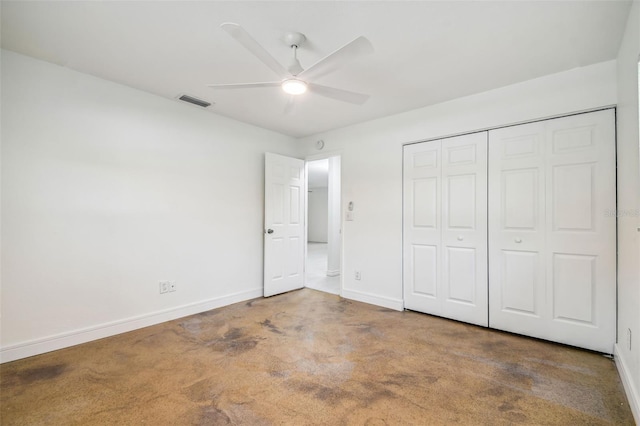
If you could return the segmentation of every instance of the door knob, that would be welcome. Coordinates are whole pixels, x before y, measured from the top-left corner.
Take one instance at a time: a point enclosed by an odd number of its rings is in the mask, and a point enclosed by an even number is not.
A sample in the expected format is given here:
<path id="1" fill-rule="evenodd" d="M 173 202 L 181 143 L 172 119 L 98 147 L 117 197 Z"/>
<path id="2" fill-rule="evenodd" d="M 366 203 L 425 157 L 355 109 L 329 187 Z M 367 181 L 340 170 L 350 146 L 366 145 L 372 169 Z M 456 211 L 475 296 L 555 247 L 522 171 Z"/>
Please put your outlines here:
<path id="1" fill-rule="evenodd" d="M 515 241 L 515 243 L 521 243 L 522 241 L 522 239 L 518 238 L 516 238 Z"/>
<path id="2" fill-rule="evenodd" d="M 269 234 L 271 234 L 275 231 L 272 229 L 267 229 L 266 233 Z"/>
<path id="3" fill-rule="evenodd" d="M 463 241 L 463 236 L 458 236 L 457 239 L 459 241 Z"/>

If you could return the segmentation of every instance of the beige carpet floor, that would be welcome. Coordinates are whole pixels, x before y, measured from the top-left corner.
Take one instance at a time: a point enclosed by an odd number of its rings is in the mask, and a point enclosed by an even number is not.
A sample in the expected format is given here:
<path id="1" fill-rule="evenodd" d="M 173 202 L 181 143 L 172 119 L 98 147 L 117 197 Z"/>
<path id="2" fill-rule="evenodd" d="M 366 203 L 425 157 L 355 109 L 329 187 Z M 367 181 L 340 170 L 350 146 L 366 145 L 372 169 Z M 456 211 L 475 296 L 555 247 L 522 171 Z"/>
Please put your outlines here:
<path id="1" fill-rule="evenodd" d="M 0 365 L 0 412 L 2 425 L 312 425 L 406 425 L 455 424 L 484 425 L 530 424 L 541 425 L 577 425 L 634 424 L 613 360 L 598 354 L 411 312 L 400 312 L 342 299 L 337 296 L 307 289 L 278 296 L 237 304 L 90 343 L 10 363 Z"/>

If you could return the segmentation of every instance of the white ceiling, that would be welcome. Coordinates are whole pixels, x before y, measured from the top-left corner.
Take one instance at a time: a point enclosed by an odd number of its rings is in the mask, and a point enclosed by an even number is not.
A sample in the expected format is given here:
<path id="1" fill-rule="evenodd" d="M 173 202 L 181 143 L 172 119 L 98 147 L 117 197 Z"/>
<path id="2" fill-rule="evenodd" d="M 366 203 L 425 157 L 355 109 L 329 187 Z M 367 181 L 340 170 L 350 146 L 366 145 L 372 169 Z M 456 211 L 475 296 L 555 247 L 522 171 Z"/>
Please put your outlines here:
<path id="1" fill-rule="evenodd" d="M 289 135 L 300 137 L 476 93 L 545 75 L 616 58 L 631 1 L 584 1 L 314 1 L 227 1 L 140 1 L 2 2 L 2 47 L 169 98 L 185 93 L 216 103 L 209 111 Z M 309 39 L 298 51 L 300 60 L 304 68 L 362 34 L 373 43 L 376 53 L 354 60 L 335 72 L 320 79 L 317 83 L 369 94 L 371 98 L 361 107 L 309 94 L 301 96 L 292 114 L 283 114 L 287 98 L 278 88 L 267 88 L 218 91 L 204 86 L 208 83 L 229 83 L 278 80 L 278 76 L 255 58 L 219 27 L 222 22 L 235 22 L 241 25 L 279 61 L 286 64 L 291 51 L 282 38 L 287 31 L 300 31 Z"/>

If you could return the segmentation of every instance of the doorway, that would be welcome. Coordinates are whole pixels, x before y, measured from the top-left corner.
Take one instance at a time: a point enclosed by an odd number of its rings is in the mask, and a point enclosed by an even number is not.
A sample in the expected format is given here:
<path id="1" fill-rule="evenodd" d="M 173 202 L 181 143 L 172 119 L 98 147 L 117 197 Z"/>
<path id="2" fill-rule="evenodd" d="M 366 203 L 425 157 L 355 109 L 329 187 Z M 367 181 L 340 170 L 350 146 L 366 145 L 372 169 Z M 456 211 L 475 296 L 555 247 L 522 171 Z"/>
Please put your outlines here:
<path id="1" fill-rule="evenodd" d="M 339 295 L 341 291 L 340 276 L 341 271 L 340 252 L 341 244 L 340 195 L 340 157 L 336 156 L 315 160 L 307 161 L 307 228 L 305 280 L 305 286 L 316 290 Z"/>

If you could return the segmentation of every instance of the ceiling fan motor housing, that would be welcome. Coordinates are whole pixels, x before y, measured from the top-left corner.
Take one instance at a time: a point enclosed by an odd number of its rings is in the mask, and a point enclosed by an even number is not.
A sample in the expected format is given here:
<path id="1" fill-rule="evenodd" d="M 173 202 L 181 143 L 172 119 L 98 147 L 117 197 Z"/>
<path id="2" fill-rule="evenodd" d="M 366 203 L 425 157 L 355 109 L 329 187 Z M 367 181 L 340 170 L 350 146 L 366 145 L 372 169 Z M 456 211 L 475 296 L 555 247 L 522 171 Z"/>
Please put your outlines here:
<path id="1" fill-rule="evenodd" d="M 291 47 L 300 47 L 301 45 L 306 39 L 305 35 L 301 33 L 295 32 L 288 32 L 285 36 L 285 42 Z"/>

